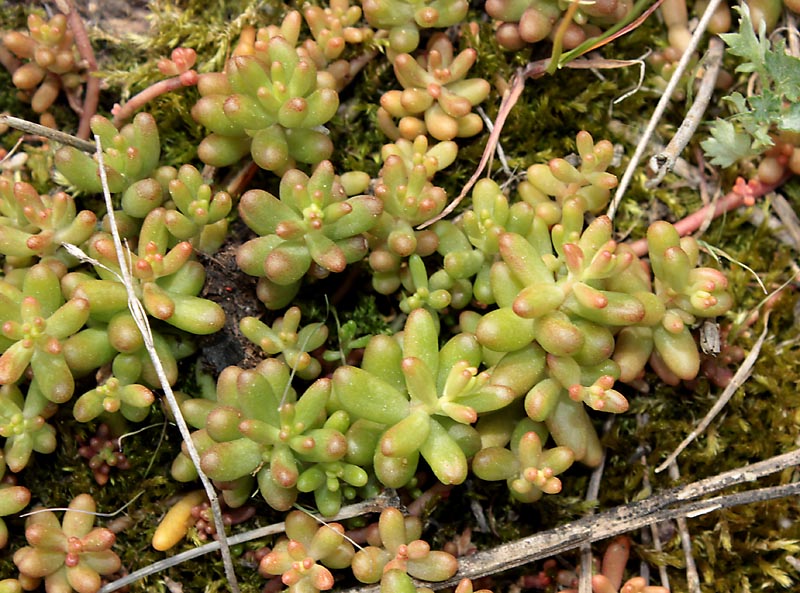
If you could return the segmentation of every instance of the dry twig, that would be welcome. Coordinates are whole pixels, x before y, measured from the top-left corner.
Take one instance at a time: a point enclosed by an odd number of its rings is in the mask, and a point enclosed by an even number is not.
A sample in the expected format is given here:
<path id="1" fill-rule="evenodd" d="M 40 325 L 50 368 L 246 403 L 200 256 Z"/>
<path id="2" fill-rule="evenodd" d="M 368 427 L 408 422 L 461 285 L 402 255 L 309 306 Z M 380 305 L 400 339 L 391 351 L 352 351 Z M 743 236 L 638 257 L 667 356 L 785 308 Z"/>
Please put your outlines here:
<path id="1" fill-rule="evenodd" d="M 68 145 L 88 153 L 94 153 L 95 149 L 94 143 L 88 141 L 54 129 L 19 118 L 5 114 L 0 114 L 0 124 L 4 124 L 29 134 L 45 137 L 61 144 Z"/>
<path id="2" fill-rule="evenodd" d="M 612 220 L 638 166 L 640 160 L 647 148 L 651 137 L 670 101 L 672 96 L 689 64 L 690 60 L 707 28 L 709 21 L 722 0 L 710 0 L 702 17 L 690 40 L 690 41 L 650 119 L 647 126 L 625 171 L 609 207 L 607 214 Z"/>
<path id="3" fill-rule="evenodd" d="M 736 391 L 749 377 L 768 332 L 769 310 L 764 317 L 764 329 L 756 342 L 729 383 L 711 409 L 699 424 L 655 470 L 657 474 L 670 466 L 686 447 L 707 428 L 716 416 L 725 406 Z"/>
<path id="4" fill-rule="evenodd" d="M 800 463 L 800 449 L 784 454 L 684 486 L 670 489 L 646 499 L 572 522 L 565 525 L 459 559 L 460 569 L 451 580 L 435 583 L 417 581 L 417 586 L 441 589 L 454 586 L 463 578 L 477 579 L 575 549 L 588 542 L 596 542 L 635 530 L 647 525 L 680 517 L 693 517 L 729 507 L 798 495 L 800 491 L 800 482 L 739 492 L 702 500 L 696 499 L 734 485 L 750 482 Z M 381 589 L 378 585 L 351 589 L 343 593 L 378 593 Z"/>
<path id="5" fill-rule="evenodd" d="M 135 293 L 130 270 L 114 215 L 114 208 L 109 190 L 103 158 L 103 152 L 100 137 L 95 134 L 96 152 L 99 172 L 121 276 L 128 295 L 128 307 L 140 333 L 173 415 L 187 449 L 188 454 L 194 465 L 208 497 L 213 516 L 215 528 L 219 538 L 221 552 L 228 584 L 232 593 L 238 593 L 239 589 L 229 545 L 227 539 L 220 505 L 213 485 L 201 468 L 200 458 L 190 432 L 171 387 L 155 347 L 146 312 L 143 305 Z"/>
<path id="6" fill-rule="evenodd" d="M 676 520 L 683 550 L 686 567 L 687 586 L 690 593 L 701 593 L 699 576 L 692 551 L 692 547 L 691 536 L 689 532 L 687 522 L 685 517 L 677 517 Z M 669 476 L 677 483 L 680 478 L 680 474 L 676 463 L 674 461 L 669 464 Z"/>
<path id="7" fill-rule="evenodd" d="M 68 20 L 68 25 L 72 32 L 79 53 L 86 63 L 88 74 L 80 116 L 79 128 L 77 134 L 79 138 L 88 139 L 91 131 L 90 126 L 91 117 L 95 115 L 99 102 L 99 96 L 101 80 L 96 74 L 98 68 L 94 52 L 83 22 L 72 0 L 56 0 L 56 4 L 61 12 L 65 14 Z"/>
<path id="8" fill-rule="evenodd" d="M 650 167 L 656 176 L 645 184 L 648 189 L 658 186 L 668 172 L 672 170 L 679 155 L 690 141 L 701 121 L 712 95 L 713 90 L 717 80 L 722 60 L 724 46 L 722 41 L 717 37 L 712 37 L 709 42 L 709 47 L 705 60 L 705 71 L 694 101 L 679 128 L 665 149 L 650 158 Z"/>

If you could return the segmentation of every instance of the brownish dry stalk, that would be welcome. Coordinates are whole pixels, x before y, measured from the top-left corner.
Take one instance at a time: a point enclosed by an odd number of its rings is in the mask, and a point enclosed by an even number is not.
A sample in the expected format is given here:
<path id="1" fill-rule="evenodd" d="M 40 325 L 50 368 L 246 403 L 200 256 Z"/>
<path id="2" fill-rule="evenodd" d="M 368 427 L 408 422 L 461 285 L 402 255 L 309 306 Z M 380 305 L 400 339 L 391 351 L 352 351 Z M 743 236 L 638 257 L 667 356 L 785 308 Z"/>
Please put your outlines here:
<path id="1" fill-rule="evenodd" d="M 59 9 L 68 18 L 68 26 L 73 32 L 75 43 L 80 55 L 86 61 L 88 76 L 85 87 L 84 99 L 81 107 L 79 127 L 77 137 L 85 140 L 90 137 L 90 120 L 95 114 L 98 108 L 101 79 L 96 75 L 98 68 L 94 52 L 82 19 L 75 7 L 73 0 L 56 0 L 56 4 Z"/>
<path id="2" fill-rule="evenodd" d="M 690 518 L 725 508 L 798 495 L 800 491 L 800 482 L 743 491 L 702 500 L 695 500 L 704 496 L 738 484 L 750 483 L 761 477 L 779 472 L 800 462 L 800 449 L 695 482 L 686 486 L 673 488 L 654 495 L 649 498 L 568 523 L 559 527 L 459 559 L 459 572 L 450 580 L 436 583 L 420 582 L 415 584 L 438 590 L 454 586 L 463 578 L 476 579 L 579 548 L 583 543 L 600 541 L 635 530 L 647 525 L 680 517 Z M 379 585 L 349 589 L 343 593 L 379 593 Z"/>
<path id="3" fill-rule="evenodd" d="M 716 416 L 727 404 L 730 399 L 749 377 L 768 333 L 769 311 L 764 315 L 764 328 L 760 336 L 726 388 L 722 392 L 717 401 L 698 425 L 654 471 L 658 473 L 669 467 L 686 447 L 709 426 L 711 422 Z"/>

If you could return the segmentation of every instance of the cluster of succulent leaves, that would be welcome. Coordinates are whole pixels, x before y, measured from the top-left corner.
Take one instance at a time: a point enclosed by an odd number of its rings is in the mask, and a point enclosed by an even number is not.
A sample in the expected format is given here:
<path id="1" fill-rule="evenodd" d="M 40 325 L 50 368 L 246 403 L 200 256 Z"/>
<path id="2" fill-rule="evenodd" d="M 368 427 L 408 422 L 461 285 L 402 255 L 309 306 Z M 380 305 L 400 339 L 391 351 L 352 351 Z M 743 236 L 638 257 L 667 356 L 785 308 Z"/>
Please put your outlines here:
<path id="1" fill-rule="evenodd" d="M 466 2 L 363 2 L 364 17 L 370 26 L 388 30 L 389 53 L 400 87 L 385 94 L 376 121 L 391 141 L 380 149 L 381 169 L 375 178 L 362 171 L 335 171 L 327 125 L 335 115 L 344 80 L 339 47 L 368 42 L 375 34 L 342 2 L 332 12 L 304 11 L 313 39 L 302 39 L 300 13 L 243 37 L 223 71 L 203 74 L 192 116 L 208 133 L 197 151 L 203 164 L 222 168 L 250 158 L 262 169 L 281 176 L 277 194 L 256 187 L 238 198 L 214 187 L 194 165 L 160 166 L 162 140 L 155 117 L 142 112 L 120 129 L 99 115 L 90 127 L 101 138 L 105 167 L 135 291 L 153 325 L 153 339 L 170 383 L 179 383 L 179 361 L 196 351 L 193 337 L 216 333 L 226 321 L 219 305 L 201 296 L 206 276 L 199 254 L 214 255 L 228 238 L 228 223 L 236 214 L 255 234 L 235 252 L 239 269 L 256 279 L 264 316 L 239 319 L 241 332 L 263 351 L 265 359 L 254 368 L 228 367 L 210 392 L 181 394 L 181 406 L 201 455 L 201 465 L 231 508 L 244 504 L 255 490 L 276 510 L 287 511 L 299 500 L 311 500 L 323 515 L 334 515 L 345 501 L 370 496 L 382 486 L 407 487 L 425 465 L 444 484 L 461 484 L 470 476 L 506 483 L 513 499 L 528 503 L 562 490 L 559 476 L 577 460 L 592 467 L 600 462 L 601 446 L 587 409 L 620 414 L 630 405 L 615 385 L 640 379 L 647 364 L 669 385 L 696 377 L 701 360 L 692 333 L 700 318 L 723 316 L 733 305 L 724 273 L 701 265 L 698 245 L 662 221 L 648 230 L 649 265 L 613 237 L 612 222 L 601 214 L 615 185 L 612 144 L 581 131 L 574 142 L 577 158 L 529 164 L 525 181 L 509 190 L 486 178 L 477 184 L 455 218 L 416 228 L 437 216 L 454 196 L 437 183 L 462 150 L 452 139 L 474 136 L 484 125 L 472 109 L 490 94 L 489 82 L 466 76 L 478 57 L 474 48 L 456 52 L 446 36 L 433 34 L 425 52 L 417 50 L 421 29 L 445 27 L 463 21 Z M 53 452 L 56 431 L 47 421 L 69 404 L 78 423 L 120 415 L 134 424 L 149 416 L 159 382 L 131 313 L 107 217 L 79 208 L 82 197 L 101 193 L 96 158 L 66 146 L 53 157 L 63 191 L 43 196 L 27 182 L 0 177 L 0 249 L 6 265 L 0 284 L 0 424 L 2 471 L 21 472 L 35 456 Z M 108 550 L 114 539 L 68 511 L 62 523 L 43 512 L 25 530 L 31 547 L 18 550 L 20 572 L 91 591 L 97 576 L 117 570 Z M 385 513 L 373 542 L 351 560 L 362 582 L 386 580 L 391 591 L 415 590 L 408 576 L 439 581 L 452 576 L 450 560 L 434 553 L 396 513 Z M 329 569 L 349 565 L 353 553 L 333 525 L 323 529 L 294 513 L 287 517 L 287 539 L 260 562 L 262 574 L 281 574 L 288 588 L 301 591 L 329 589 Z M 387 296 L 398 319 L 394 334 L 364 335 L 315 318 L 304 324 L 296 299 L 351 271 L 368 274 L 374 291 Z M 21 485 L 0 488 L 0 516 L 18 513 L 31 496 Z M 192 483 L 198 474 L 184 451 L 172 463 L 173 478 Z M 530 8 L 519 5 L 499 19 L 518 23 Z M 562 12 L 557 3 L 538 3 L 547 14 Z M 66 546 L 80 539 L 87 556 Z"/>

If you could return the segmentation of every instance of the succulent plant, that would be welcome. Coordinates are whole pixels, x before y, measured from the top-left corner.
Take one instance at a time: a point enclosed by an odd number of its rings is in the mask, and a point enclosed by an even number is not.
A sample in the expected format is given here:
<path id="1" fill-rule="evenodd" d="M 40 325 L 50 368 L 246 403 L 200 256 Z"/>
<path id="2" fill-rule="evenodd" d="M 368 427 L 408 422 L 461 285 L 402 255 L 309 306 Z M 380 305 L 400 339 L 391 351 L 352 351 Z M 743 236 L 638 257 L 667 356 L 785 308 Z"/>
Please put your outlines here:
<path id="1" fill-rule="evenodd" d="M 73 198 L 62 191 L 51 195 L 40 195 L 33 186 L 25 182 L 11 183 L 6 177 L 0 179 L 0 253 L 16 262 L 36 257 L 43 258 L 59 253 L 59 258 L 65 259 L 61 246 L 63 242 L 81 246 L 95 231 L 97 216 L 87 209 L 78 212 Z"/>
<path id="2" fill-rule="evenodd" d="M 103 413 L 112 413 L 119 412 L 127 419 L 134 422 L 142 421 L 150 412 L 150 406 L 155 400 L 153 393 L 145 386 L 135 383 L 128 383 L 115 376 L 111 376 L 102 384 L 86 392 L 77 399 L 73 408 L 73 414 L 78 422 L 89 422 Z M 120 357 L 120 363 L 124 360 Z"/>
<path id="3" fill-rule="evenodd" d="M 46 421 L 56 412 L 56 406 L 42 394 L 35 380 L 28 388 L 28 393 L 24 397 L 18 386 L 12 384 L 0 386 L 0 435 L 6 439 L 3 447 L 4 457 L 2 468 L 8 467 L 12 472 L 20 472 L 28 464 L 32 453 L 52 453 L 56 447 L 56 430 Z"/>
<path id="4" fill-rule="evenodd" d="M 227 217 L 232 209 L 232 198 L 227 192 L 221 191 L 212 194 L 212 188 L 203 179 L 199 171 L 191 165 L 183 165 L 168 183 L 168 191 L 175 209 L 167 209 L 164 220 L 170 234 L 180 241 L 189 241 L 195 249 L 207 254 L 215 253 L 227 237 L 228 223 Z"/>
<path id="5" fill-rule="evenodd" d="M 617 179 L 615 175 L 607 171 L 614 157 L 613 145 L 607 140 L 594 141 L 591 135 L 585 131 L 580 131 L 576 136 L 576 146 L 580 160 L 577 166 L 562 158 L 554 158 L 547 164 L 535 164 L 528 167 L 526 179 L 517 187 L 522 200 L 533 206 L 537 215 L 545 220 L 549 226 L 555 224 L 563 217 L 560 208 L 565 199 L 578 196 L 582 199 L 587 211 L 596 214 L 603 210 L 608 203 L 611 190 L 617 186 Z"/>
<path id="6" fill-rule="evenodd" d="M 0 549 L 4 548 L 8 543 L 9 535 L 8 527 L 2 517 L 16 514 L 29 504 L 31 495 L 30 491 L 26 487 L 3 481 L 0 487 Z M 5 477 L 7 467 L 3 451 L 0 451 L 0 481 Z"/>
<path id="7" fill-rule="evenodd" d="M 136 114 L 133 122 L 118 130 L 108 118 L 97 115 L 91 118 L 91 131 L 100 137 L 109 190 L 113 193 L 123 192 L 122 205 L 129 201 L 137 202 L 146 201 L 151 209 L 159 205 L 163 199 L 163 187 L 152 176 L 157 168 L 161 152 L 161 142 L 155 118 L 147 112 Z M 102 189 L 96 156 L 90 156 L 71 146 L 65 146 L 56 151 L 55 166 L 68 182 L 84 192 L 101 193 Z"/>
<path id="8" fill-rule="evenodd" d="M 199 335 L 210 334 L 220 329 L 224 323 L 224 313 L 218 304 L 197 296 L 205 282 L 205 271 L 202 265 L 192 259 L 193 249 L 189 242 L 184 241 L 170 248 L 165 208 L 158 208 L 150 213 L 142 224 L 137 253 L 126 250 L 126 259 L 130 262 L 136 290 L 148 314 L 184 331 Z M 88 300 L 92 317 L 107 322 L 116 314 L 126 311 L 128 306 L 126 289 L 120 280 L 118 259 L 112 238 L 107 234 L 98 232 L 89 243 L 89 253 L 99 264 L 95 266 L 99 279 L 76 273 L 70 275 L 65 280 L 72 294 Z"/>
<path id="9" fill-rule="evenodd" d="M 286 537 L 280 539 L 270 552 L 260 560 L 259 571 L 262 575 L 281 575 L 281 581 L 289 588 L 285 590 L 292 593 L 318 592 L 331 589 L 334 584 L 333 576 L 328 568 L 344 568 L 349 566 L 354 554 L 353 546 L 345 539 L 343 527 L 337 523 L 320 523 L 310 515 L 301 511 L 293 511 L 286 516 L 285 526 Z"/>
<path id="10" fill-rule="evenodd" d="M 407 529 L 407 524 L 401 512 L 397 508 L 389 507 L 381 512 L 378 527 L 378 540 L 375 544 L 360 550 L 355 554 L 351 566 L 355 577 L 360 581 L 366 583 L 381 582 L 381 589 L 389 591 L 412 592 L 417 591 L 410 577 L 426 581 L 444 581 L 456 574 L 458 566 L 457 559 L 447 552 L 431 550 L 428 543 L 413 536 Z"/>
<path id="11" fill-rule="evenodd" d="M 359 44 L 369 42 L 375 36 L 371 27 L 357 27 L 361 20 L 362 11 L 360 6 L 350 4 L 349 0 L 332 0 L 327 7 L 306 4 L 303 8 L 303 16 L 310 29 L 313 39 L 306 39 L 302 45 L 302 49 L 314 62 L 319 70 L 327 73 L 335 80 L 335 89 L 340 90 L 352 79 L 354 72 L 350 62 L 341 57 L 347 44 Z"/>
<path id="12" fill-rule="evenodd" d="M 284 19 L 285 27 L 278 31 L 260 30 L 254 43 L 231 57 L 224 73 L 201 74 L 198 87 L 202 96 L 192 110 L 193 117 L 212 132 L 199 146 L 198 155 L 207 165 L 222 166 L 233 164 L 249 152 L 255 162 L 264 169 L 282 174 L 297 163 L 316 164 L 330 157 L 334 146 L 321 128 L 333 117 L 340 103 L 333 80 L 320 79 L 315 63 L 296 47 L 300 15 L 294 11 Z"/>
<path id="13" fill-rule="evenodd" d="M 368 0 L 362 3 L 365 18 L 373 28 L 388 29 L 390 47 L 397 52 L 410 52 L 416 49 L 419 43 L 420 29 L 443 28 L 458 24 L 465 18 L 469 6 L 465 0 Z"/>
<path id="14" fill-rule="evenodd" d="M 90 494 L 80 494 L 72 500 L 60 523 L 53 511 L 43 510 L 30 515 L 26 521 L 25 534 L 29 546 L 18 549 L 12 558 L 23 576 L 34 579 L 43 578 L 47 591 L 94 593 L 100 589 L 102 576 L 111 574 L 119 570 L 121 563 L 119 558 L 111 549 L 115 541 L 115 534 L 106 528 L 93 528 L 96 505 Z"/>
<path id="15" fill-rule="evenodd" d="M 15 55 L 27 61 L 13 72 L 12 81 L 15 87 L 29 96 L 32 109 L 37 113 L 45 113 L 57 98 L 62 88 L 72 93 L 84 82 L 73 35 L 67 25 L 67 18 L 62 14 L 57 14 L 46 20 L 37 14 L 33 13 L 28 16 L 28 32 L 13 31 L 5 33 L 2 40 L 3 45 Z"/>
<path id="16" fill-rule="evenodd" d="M 188 422 L 203 430 L 201 450 L 201 466 L 212 480 L 229 483 L 255 476 L 261 493 L 270 505 L 279 510 L 289 509 L 298 495 L 298 481 L 305 470 L 322 464 L 319 468 L 326 477 L 338 478 L 327 474 L 332 468 L 326 465 L 343 459 L 347 451 L 347 441 L 341 430 L 332 426 L 335 422 L 326 422 L 326 407 L 331 388 L 329 379 L 317 379 L 299 398 L 290 385 L 290 369 L 278 359 L 267 359 L 251 371 L 232 367 L 225 369 L 218 380 L 216 402 L 202 399 L 187 400 L 182 406 Z M 354 476 L 353 470 L 342 471 L 342 479 L 346 481 Z M 338 483 L 328 483 L 326 479 L 324 486 L 329 489 L 338 489 Z M 334 513 L 338 511 L 338 503 L 330 502 Z M 359 473 L 355 482 L 366 482 Z"/>
<path id="17" fill-rule="evenodd" d="M 485 480 L 506 480 L 510 491 L 513 497 L 524 502 L 534 502 L 541 498 L 543 494 L 555 494 L 561 491 L 561 482 L 556 476 L 571 467 L 574 457 L 573 451 L 567 447 L 557 447 L 543 451 L 543 443 L 547 437 L 547 430 L 544 425 L 530 421 L 520 421 L 511 437 L 511 450 L 498 446 L 486 447 L 477 452 L 472 461 L 472 469 L 476 476 Z"/>
<path id="18" fill-rule="evenodd" d="M 374 336 L 366 347 L 361 368 L 342 366 L 333 374 L 334 401 L 352 416 L 385 425 L 385 430 L 375 451 L 374 463 L 376 475 L 385 485 L 397 487 L 404 485 L 412 478 L 420 455 L 426 460 L 439 480 L 446 484 L 462 483 L 467 475 L 467 455 L 447 429 L 450 425 L 444 420 L 448 418 L 465 425 L 475 422 L 479 413 L 491 411 L 507 405 L 515 396 L 509 387 L 492 384 L 490 371 L 477 372 L 482 358 L 479 346 L 473 335 L 460 334 L 453 338 L 439 350 L 438 331 L 432 315 L 426 309 L 415 309 L 408 317 L 403 333 L 402 344 L 386 336 Z"/>
<path id="19" fill-rule="evenodd" d="M 280 199 L 262 190 L 251 190 L 242 196 L 239 206 L 240 217 L 260 236 L 243 244 L 237 252 L 237 262 L 245 273 L 263 278 L 259 290 L 259 296 L 269 308 L 280 308 L 289 303 L 299 289 L 301 280 L 307 273 L 318 278 L 325 277 L 331 272 L 342 272 L 347 265 L 363 258 L 367 251 L 367 241 L 365 233 L 373 227 L 382 210 L 381 202 L 373 196 L 361 195 L 349 197 L 366 189 L 365 176 L 356 172 L 336 178 L 331 162 L 325 161 L 318 165 L 310 177 L 298 170 L 288 171 L 282 178 L 280 186 Z"/>
<path id="20" fill-rule="evenodd" d="M 510 50 L 520 49 L 527 44 L 534 43 L 553 37 L 565 18 L 571 18 L 564 31 L 562 40 L 563 48 L 571 49 L 579 45 L 588 38 L 597 34 L 598 27 L 607 27 L 622 20 L 633 7 L 633 3 L 626 0 L 610 0 L 581 7 L 570 17 L 565 15 L 565 6 L 553 0 L 490 0 L 486 5 L 486 12 L 492 17 L 502 22 L 498 26 L 496 36 L 500 46 Z"/>
<path id="21" fill-rule="evenodd" d="M 651 265 L 655 279 L 655 291 L 666 309 L 661 324 L 654 327 L 652 336 L 653 350 L 651 364 L 665 381 L 675 385 L 680 379 L 690 379 L 698 374 L 700 362 L 700 355 L 689 328 L 698 318 L 716 317 L 728 311 L 733 303 L 731 295 L 727 290 L 728 282 L 723 272 L 707 267 L 697 267 L 699 248 L 696 241 L 692 237 L 680 238 L 673 226 L 663 222 L 655 222 L 648 230 L 648 242 Z"/>
<path id="22" fill-rule="evenodd" d="M 0 384 L 9 385 L 17 382 L 30 365 L 39 391 L 49 400 L 56 403 L 62 403 L 70 399 L 74 391 L 74 380 L 63 354 L 63 341 L 77 332 L 89 318 L 89 301 L 80 297 L 74 297 L 64 302 L 58 276 L 47 264 L 38 264 L 25 270 L 21 288 L 15 287 L 6 280 L 0 280 L 0 292 L 2 331 L 0 338 Z"/>
<path id="23" fill-rule="evenodd" d="M 420 256 L 413 254 L 409 258 L 407 266 L 401 271 L 401 277 L 406 294 L 399 304 L 400 310 L 407 314 L 415 309 L 426 308 L 437 311 L 448 307 L 452 301 L 452 295 L 448 290 L 441 288 L 432 290 L 424 263 Z"/>
<path id="24" fill-rule="evenodd" d="M 290 307 L 283 316 L 277 319 L 271 328 L 255 317 L 244 317 L 240 323 L 240 329 L 245 336 L 260 347 L 266 353 L 272 355 L 278 355 L 279 360 L 283 360 L 300 377 L 304 379 L 314 379 L 319 375 L 321 368 L 319 361 L 312 357 L 309 353 L 323 345 L 328 337 L 328 328 L 322 323 L 314 323 L 299 329 L 301 313 L 299 307 Z"/>
<path id="25" fill-rule="evenodd" d="M 231 211 L 239 193 L 238 215 L 256 237 L 234 245 L 239 272 L 258 278 L 258 297 L 272 312 L 227 320 L 270 357 L 249 370 L 230 365 L 199 397 L 191 380 L 181 381 L 178 397 L 204 472 L 230 507 L 249 517 L 248 501 L 256 489 L 275 510 L 286 511 L 310 494 L 322 516 L 336 515 L 344 502 L 385 487 L 405 487 L 413 497 L 427 476 L 418 473 L 421 458 L 444 489 L 468 479 L 506 481 L 511 498 L 528 504 L 561 490 L 560 475 L 576 461 L 597 466 L 603 451 L 587 409 L 621 414 L 629 404 L 615 384 L 639 380 L 648 363 L 666 384 L 693 379 L 701 363 L 691 328 L 700 320 L 726 314 L 733 304 L 724 273 L 700 265 L 700 247 L 663 221 L 648 230 L 649 264 L 615 239 L 610 218 L 601 215 L 618 180 L 610 171 L 614 147 L 581 131 L 576 138 L 577 155 L 530 166 L 515 190 L 482 178 L 451 219 L 418 229 L 443 212 L 464 168 L 447 185 L 436 177 L 457 160 L 461 139 L 481 133 L 484 122 L 472 109 L 502 87 L 508 61 L 489 59 L 483 66 L 498 73 L 494 81 L 467 77 L 480 56 L 472 46 L 459 52 L 453 44 L 482 47 L 479 23 L 466 23 L 467 0 L 333 0 L 291 11 L 278 23 L 255 30 L 250 12 L 224 30 L 242 30 L 236 48 L 218 50 L 216 65 L 194 63 L 209 47 L 180 48 L 158 63 L 159 72 L 199 91 L 191 116 L 208 131 L 197 149 L 206 169 L 176 162 L 177 149 L 164 152 L 171 165 L 159 167 L 163 141 L 156 123 L 164 104 L 117 130 L 146 99 L 113 108 L 114 120 L 91 117 L 91 130 L 101 138 L 108 180 L 136 296 L 153 322 L 152 338 L 170 384 L 180 381 L 178 360 L 196 348 L 185 333 L 208 336 L 224 328 L 226 315 L 218 304 L 202 297 L 207 264 L 228 264 L 210 257 L 229 237 Z M 0 517 L 16 514 L 32 495 L 11 476 L 56 447 L 55 428 L 47 422 L 81 385 L 71 409 L 76 422 L 145 420 L 160 381 L 132 313 L 110 226 L 112 220 L 80 208 L 81 194 L 101 192 L 98 158 L 72 147 L 55 152 L 56 181 L 77 196 L 32 186 L 25 167 L 3 165 L 0 188 Z M 356 579 L 392 593 L 428 592 L 411 579 L 442 581 L 456 574 L 456 559 L 421 540 L 422 522 L 387 508 L 367 537 L 370 545 L 355 554 L 340 524 L 322 525 L 305 512 L 286 516 L 286 537 L 259 561 L 262 575 L 279 575 L 290 592 L 311 593 L 334 588 L 333 570 L 352 565 Z M 21 579 L 0 582 L 0 593 L 43 586 L 49 593 L 96 592 L 102 577 L 120 568 L 111 531 L 93 528 L 95 504 L 89 495 L 79 495 L 60 523 L 52 512 L 37 510 L 25 525 L 28 544 L 13 554 Z M 554 55 L 621 21 L 632 8 L 630 0 L 569 3 L 553 0 L 487 0 L 501 46 L 511 47 L 555 37 Z M 82 81 L 73 40 L 64 17 L 30 17 L 30 33 L 6 33 L 3 44 L 26 61 L 11 77 L 41 113 L 63 88 L 72 94 Z M 300 303 L 317 314 L 320 298 L 299 294 L 305 284 L 327 292 L 340 272 L 346 284 L 329 299 L 336 307 L 346 288 L 362 280 L 369 263 L 375 307 L 339 326 L 339 352 L 330 351 L 326 323 L 301 324 Z M 365 145 L 339 160 L 383 163 L 376 179 L 358 170 L 336 175 L 331 159 L 340 131 L 326 129 L 338 112 L 335 123 L 364 115 L 392 140 L 378 151 Z M 210 536 L 207 494 L 199 490 L 183 495 L 166 514 L 152 539 L 155 550 L 169 550 L 195 528 Z M 340 94 L 362 66 L 378 75 L 391 63 L 400 88 L 383 93 L 380 106 L 355 101 L 340 112 Z M 128 462 L 104 425 L 80 450 L 99 485 Z M 795 170 L 800 150 L 783 141 L 759 172 Z M 605 568 L 592 582 L 598 591 L 648 591 L 641 579 L 612 578 Z M 174 479 L 191 483 L 199 476 L 184 444 L 171 469 Z M 237 167 L 228 192 L 214 190 L 215 167 Z M 257 166 L 280 176 L 280 186 L 249 184 Z M 424 34 L 428 47 L 416 52 L 421 29 L 452 28 Z M 455 593 L 472 593 L 472 583 L 462 580 Z M 687 36 L 685 18 L 670 38 Z M 466 163 L 476 147 L 462 141 Z M 0 548 L 9 531 L 0 518 Z M 14 59 L 0 48 L 4 65 Z M 236 292 L 227 278 L 222 291 Z"/>
<path id="26" fill-rule="evenodd" d="M 399 142 L 384 151 L 385 161 L 374 189 L 375 195 L 383 204 L 383 211 L 371 234 L 374 238 L 370 245 L 369 264 L 373 271 L 372 285 L 377 291 L 384 294 L 389 294 L 397 290 L 401 283 L 400 271 L 404 259 L 414 254 L 424 257 L 435 252 L 438 245 L 438 236 L 431 230 L 414 230 L 414 226 L 424 222 L 440 213 L 446 204 L 447 195 L 444 189 L 433 185 L 430 180 L 434 173 L 446 165 L 452 146 L 442 145 L 442 160 L 433 154 L 434 148 L 426 151 L 427 141 L 416 140 L 410 156 L 408 146 Z"/>
<path id="27" fill-rule="evenodd" d="M 205 492 L 200 489 L 186 494 L 173 504 L 164 516 L 155 531 L 152 540 L 152 545 L 156 550 L 165 551 L 173 547 L 185 537 L 193 521 L 192 509 L 199 504 L 207 500 Z"/>
<path id="28" fill-rule="evenodd" d="M 457 137 L 469 137 L 478 134 L 483 129 L 483 123 L 479 115 L 472 112 L 472 107 L 482 102 L 489 94 L 490 84 L 482 78 L 465 79 L 466 74 L 477 58 L 477 50 L 470 48 L 464 50 L 455 57 L 452 44 L 446 35 L 439 33 L 430 38 L 425 56 L 416 59 L 408 53 L 402 53 L 394 57 L 393 61 L 396 77 L 405 90 L 399 91 L 387 91 L 381 98 L 381 107 L 378 112 L 378 123 L 382 130 L 393 140 L 403 137 L 411 141 L 419 135 L 429 134 L 438 140 L 451 140 Z M 396 126 L 392 119 L 401 119 Z"/>

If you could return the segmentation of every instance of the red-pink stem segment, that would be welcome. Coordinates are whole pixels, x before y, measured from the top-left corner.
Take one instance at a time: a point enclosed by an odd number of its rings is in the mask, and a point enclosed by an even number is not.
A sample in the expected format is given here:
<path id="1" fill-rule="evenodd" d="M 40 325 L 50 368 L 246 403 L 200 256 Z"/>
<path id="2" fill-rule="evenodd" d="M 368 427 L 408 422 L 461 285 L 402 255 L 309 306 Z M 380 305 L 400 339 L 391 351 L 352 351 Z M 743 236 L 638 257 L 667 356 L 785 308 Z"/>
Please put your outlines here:
<path id="1" fill-rule="evenodd" d="M 113 116 L 113 122 L 115 126 L 119 127 L 125 120 L 129 118 L 139 109 L 155 98 L 166 93 L 174 91 L 187 86 L 192 86 L 196 85 L 199 77 L 195 70 L 188 70 L 180 75 L 170 78 L 162 80 L 145 89 L 133 97 L 123 105 L 115 105 L 112 110 Z"/>
<path id="2" fill-rule="evenodd" d="M 785 183 L 790 175 L 786 174 L 778 182 L 771 184 L 766 184 L 755 179 L 745 182 L 743 178 L 738 178 L 734 187 L 730 192 L 715 202 L 698 210 L 677 222 L 674 225 L 680 236 L 687 236 L 699 229 L 703 223 L 709 216 L 714 219 L 743 205 L 752 205 L 755 198 L 765 195 Z M 648 247 L 646 239 L 639 239 L 631 244 L 632 249 L 637 256 L 642 257 L 648 253 Z"/>

